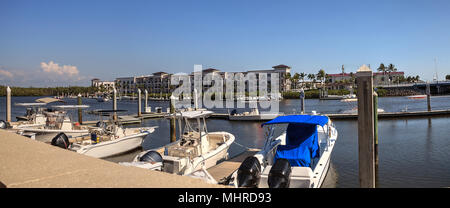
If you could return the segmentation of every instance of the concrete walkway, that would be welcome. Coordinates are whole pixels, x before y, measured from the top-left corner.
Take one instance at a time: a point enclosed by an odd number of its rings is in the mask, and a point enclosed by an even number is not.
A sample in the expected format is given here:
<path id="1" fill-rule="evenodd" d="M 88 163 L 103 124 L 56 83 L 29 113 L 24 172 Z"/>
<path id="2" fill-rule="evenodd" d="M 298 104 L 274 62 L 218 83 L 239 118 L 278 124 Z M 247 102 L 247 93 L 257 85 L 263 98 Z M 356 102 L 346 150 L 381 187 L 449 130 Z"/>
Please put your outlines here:
<path id="1" fill-rule="evenodd" d="M 142 188 L 146 187 L 153 188 L 203 188 L 224 188 L 224 186 L 209 184 L 197 179 L 160 172 L 152 171 L 134 167 L 127 167 L 111 162 L 86 156 L 56 147 L 40 142 L 12 133 L 0 129 L 0 187 L 40 187 L 44 188 L 75 187 L 92 187 L 112 188 L 116 187 L 127 188 L 137 187 Z"/>

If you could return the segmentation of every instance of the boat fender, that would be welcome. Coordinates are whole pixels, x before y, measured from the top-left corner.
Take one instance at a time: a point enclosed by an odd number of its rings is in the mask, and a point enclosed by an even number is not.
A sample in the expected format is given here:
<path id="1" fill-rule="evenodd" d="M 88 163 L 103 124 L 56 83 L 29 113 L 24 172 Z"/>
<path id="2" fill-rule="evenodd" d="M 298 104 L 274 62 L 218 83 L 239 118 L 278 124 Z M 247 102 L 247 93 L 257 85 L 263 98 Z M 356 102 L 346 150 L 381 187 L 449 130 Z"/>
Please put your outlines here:
<path id="1" fill-rule="evenodd" d="M 288 160 L 283 158 L 279 158 L 281 159 L 277 159 L 275 163 L 272 167 L 269 173 L 268 180 L 269 189 L 270 188 L 288 188 L 290 183 L 291 166 Z"/>
<path id="2" fill-rule="evenodd" d="M 163 162 L 163 159 L 161 155 L 156 151 L 152 151 L 154 150 L 150 151 L 149 151 L 143 155 L 139 157 L 139 161 L 142 162 L 150 162 L 152 163 Z"/>
<path id="3" fill-rule="evenodd" d="M 0 120 L 0 129 L 6 129 L 8 127 L 8 123 L 3 120 Z"/>
<path id="4" fill-rule="evenodd" d="M 52 139 L 51 144 L 51 145 L 59 147 L 64 149 L 68 149 L 68 148 L 70 144 L 69 140 L 66 134 L 62 132 L 61 132 Z"/>
<path id="5" fill-rule="evenodd" d="M 256 188 L 258 186 L 260 178 L 261 170 L 261 166 L 258 159 L 257 158 L 253 156 L 249 156 L 243 161 L 238 170 L 237 175 L 237 179 L 238 187 Z"/>

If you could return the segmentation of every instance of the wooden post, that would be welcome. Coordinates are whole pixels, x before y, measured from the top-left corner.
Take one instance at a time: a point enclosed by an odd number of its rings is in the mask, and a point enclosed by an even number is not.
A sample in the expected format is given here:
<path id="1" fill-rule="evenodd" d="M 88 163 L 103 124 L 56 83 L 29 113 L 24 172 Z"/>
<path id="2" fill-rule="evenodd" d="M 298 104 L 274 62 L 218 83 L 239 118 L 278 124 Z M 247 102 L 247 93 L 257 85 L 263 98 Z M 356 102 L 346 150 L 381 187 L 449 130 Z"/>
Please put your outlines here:
<path id="1" fill-rule="evenodd" d="M 82 124 L 82 109 L 80 108 L 78 108 L 78 120 L 79 124 Z M 78 105 L 82 105 L 82 99 L 81 94 L 78 94 L 77 99 L 77 103 Z"/>
<path id="2" fill-rule="evenodd" d="M 170 142 L 175 142 L 176 140 L 176 134 L 175 117 L 175 98 L 172 94 L 170 97 L 170 114 L 173 114 L 171 115 L 170 124 Z"/>
<path id="3" fill-rule="evenodd" d="M 113 92 L 113 109 L 114 111 L 117 110 L 117 91 L 114 87 Z M 116 123 L 117 119 L 117 114 L 115 111 L 113 115 L 113 119 Z"/>
<path id="4" fill-rule="evenodd" d="M 6 90 L 6 96 L 7 94 L 6 99 L 6 122 L 11 122 L 11 90 L 9 86 L 8 86 Z"/>
<path id="5" fill-rule="evenodd" d="M 148 101 L 148 93 L 147 89 L 145 89 L 144 94 L 145 94 L 144 107 L 144 112 L 147 113 Z"/>
<path id="6" fill-rule="evenodd" d="M 375 187 L 378 187 L 378 166 L 379 162 L 378 151 L 378 96 L 376 92 L 375 91 L 373 96 L 374 106 L 374 139 L 375 139 L 374 143 L 374 148 L 375 166 Z"/>
<path id="7" fill-rule="evenodd" d="M 430 85 L 428 81 L 427 80 L 426 87 L 427 103 L 428 112 L 429 111 L 431 111 L 430 94 L 431 94 L 430 91 Z"/>
<path id="8" fill-rule="evenodd" d="M 198 108 L 198 94 L 197 89 L 194 89 L 194 109 L 197 110 Z"/>
<path id="9" fill-rule="evenodd" d="M 359 170 L 359 180 L 361 188 L 375 188 L 375 175 L 374 132 L 374 119 L 373 88 L 372 71 L 365 64 L 358 69 L 356 75 L 357 79 L 358 114 L 358 148 Z"/>
<path id="10" fill-rule="evenodd" d="M 305 101 L 304 101 L 305 99 L 303 87 L 300 92 L 301 106 L 301 114 L 304 114 L 305 112 Z"/>
<path id="11" fill-rule="evenodd" d="M 138 117 L 141 117 L 142 116 L 141 109 L 141 91 L 142 90 L 138 89 L 138 112 L 137 113 Z"/>

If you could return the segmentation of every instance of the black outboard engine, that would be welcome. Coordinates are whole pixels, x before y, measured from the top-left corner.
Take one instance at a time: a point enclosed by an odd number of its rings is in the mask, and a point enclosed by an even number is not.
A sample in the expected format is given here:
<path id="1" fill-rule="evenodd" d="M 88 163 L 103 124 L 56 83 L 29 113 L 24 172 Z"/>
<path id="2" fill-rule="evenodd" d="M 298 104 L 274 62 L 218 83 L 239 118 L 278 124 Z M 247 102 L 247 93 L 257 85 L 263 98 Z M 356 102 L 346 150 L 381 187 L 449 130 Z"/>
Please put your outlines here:
<path id="1" fill-rule="evenodd" d="M 230 114 L 232 115 L 236 115 L 237 114 L 237 110 L 235 109 L 233 109 Z"/>
<path id="2" fill-rule="evenodd" d="M 258 186 L 260 178 L 261 170 L 261 166 L 258 159 L 254 156 L 250 156 L 245 159 L 240 166 L 237 173 L 237 179 L 238 187 L 256 188 Z"/>
<path id="3" fill-rule="evenodd" d="M 99 121 L 96 123 L 96 127 L 98 127 L 104 129 L 106 128 L 106 123 L 101 121 Z"/>
<path id="4" fill-rule="evenodd" d="M 141 156 L 139 159 L 140 162 L 163 162 L 163 159 L 161 155 L 156 151 L 148 151 L 148 152 Z"/>
<path id="5" fill-rule="evenodd" d="M 68 149 L 68 148 L 70 144 L 69 140 L 66 134 L 62 132 L 61 132 L 52 139 L 51 144 L 51 145 L 56 146 L 57 146 L 64 149 Z"/>
<path id="6" fill-rule="evenodd" d="M 3 120 L 0 120 L 0 129 L 6 129 L 8 127 L 8 123 Z"/>
<path id="7" fill-rule="evenodd" d="M 269 189 L 270 188 L 288 188 L 290 184 L 290 180 L 291 168 L 290 164 L 288 160 L 283 158 L 279 158 L 272 167 L 269 173 L 268 180 Z"/>

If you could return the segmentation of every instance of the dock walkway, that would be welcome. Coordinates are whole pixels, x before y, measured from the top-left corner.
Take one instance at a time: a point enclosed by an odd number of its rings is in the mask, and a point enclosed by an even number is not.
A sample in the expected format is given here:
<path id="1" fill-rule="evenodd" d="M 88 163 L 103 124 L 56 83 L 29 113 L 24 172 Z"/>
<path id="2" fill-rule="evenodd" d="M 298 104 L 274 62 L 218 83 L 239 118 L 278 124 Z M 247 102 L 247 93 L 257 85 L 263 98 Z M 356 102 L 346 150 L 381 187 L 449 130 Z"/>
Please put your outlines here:
<path id="1" fill-rule="evenodd" d="M 209 184 L 199 179 L 143 169 L 142 168 L 122 166 L 116 163 L 83 155 L 56 147 L 42 142 L 35 141 L 25 137 L 0 129 L 0 187 L 7 188 L 33 187 L 40 188 L 62 188 L 67 187 L 76 188 L 80 187 L 91 188 L 99 187 L 104 188 L 113 188 L 117 187 L 126 188 L 142 187 L 155 188 L 224 188 L 224 186 Z"/>

